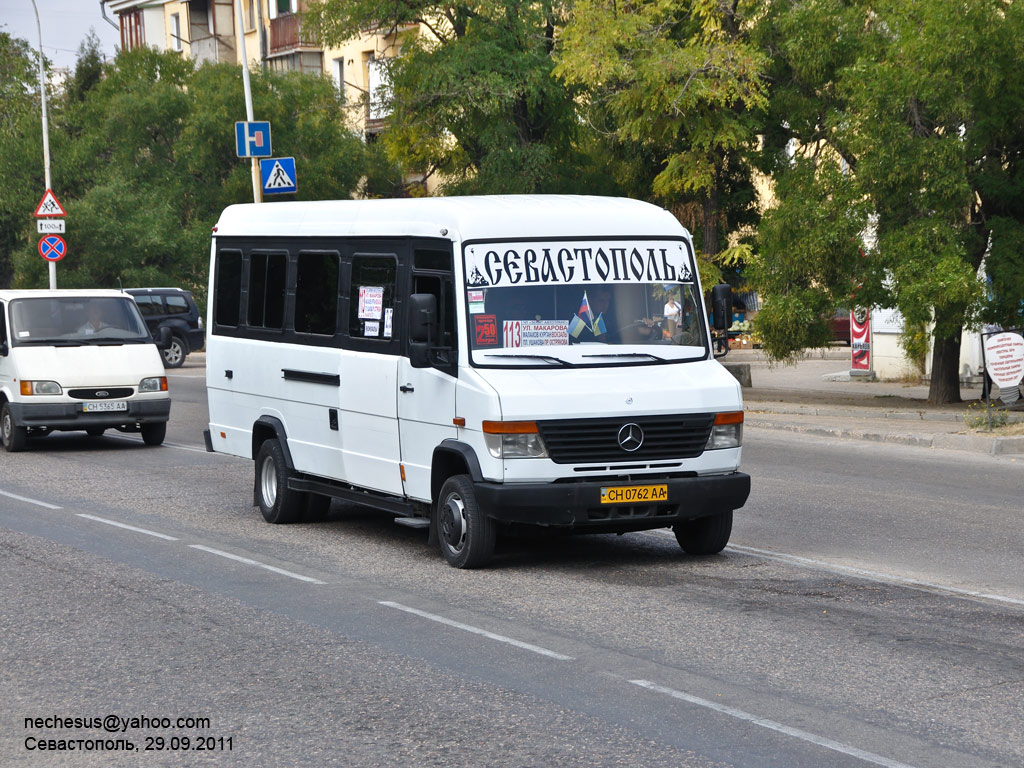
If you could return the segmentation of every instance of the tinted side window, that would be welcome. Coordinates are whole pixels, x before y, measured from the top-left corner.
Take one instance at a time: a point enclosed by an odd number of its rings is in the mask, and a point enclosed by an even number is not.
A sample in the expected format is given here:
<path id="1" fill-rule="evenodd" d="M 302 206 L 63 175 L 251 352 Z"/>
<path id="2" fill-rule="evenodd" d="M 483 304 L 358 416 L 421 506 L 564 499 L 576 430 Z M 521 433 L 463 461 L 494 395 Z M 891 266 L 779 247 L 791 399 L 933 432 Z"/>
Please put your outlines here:
<path id="1" fill-rule="evenodd" d="M 150 295 L 136 295 L 134 298 L 141 313 L 144 317 L 148 317 L 162 314 L 162 309 L 159 297 Z"/>
<path id="2" fill-rule="evenodd" d="M 7 342 L 6 321 L 4 303 L 0 300 L 0 343 Z"/>
<path id="3" fill-rule="evenodd" d="M 339 300 L 338 287 L 340 256 L 337 252 L 331 253 L 303 252 L 298 255 L 296 266 L 295 316 L 294 326 L 297 333 L 306 333 L 333 336 L 337 329 L 338 306 Z"/>
<path id="4" fill-rule="evenodd" d="M 349 322 L 349 334 L 352 338 L 390 341 L 394 333 L 393 322 L 394 318 L 397 265 L 393 258 L 376 256 L 356 256 L 352 262 Z"/>
<path id="5" fill-rule="evenodd" d="M 261 253 L 255 252 L 250 255 L 249 276 L 248 326 L 279 330 L 283 328 L 285 296 L 286 257 L 284 253 Z"/>
<path id="6" fill-rule="evenodd" d="M 165 296 L 166 305 L 168 314 L 188 314 L 190 310 L 188 302 L 184 296 L 174 295 Z"/>
<path id="7" fill-rule="evenodd" d="M 242 269 L 242 255 L 240 251 L 225 250 L 218 253 L 216 263 L 216 277 L 214 303 L 214 315 L 216 323 L 223 326 L 235 327 L 239 325 Z"/>

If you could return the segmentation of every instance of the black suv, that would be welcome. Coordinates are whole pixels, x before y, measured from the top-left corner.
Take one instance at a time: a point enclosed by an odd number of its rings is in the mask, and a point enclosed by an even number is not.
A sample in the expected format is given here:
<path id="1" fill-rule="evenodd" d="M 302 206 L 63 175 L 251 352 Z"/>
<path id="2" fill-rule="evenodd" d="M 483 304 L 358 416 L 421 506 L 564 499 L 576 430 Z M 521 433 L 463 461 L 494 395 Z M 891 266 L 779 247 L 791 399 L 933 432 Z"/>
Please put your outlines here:
<path id="1" fill-rule="evenodd" d="M 190 291 L 174 288 L 132 288 L 124 291 L 133 296 L 154 338 L 158 336 L 160 328 L 167 327 L 171 329 L 172 335 L 171 344 L 162 352 L 165 368 L 177 368 L 181 366 L 190 352 L 201 349 L 205 343 L 205 332 L 202 318 Z"/>

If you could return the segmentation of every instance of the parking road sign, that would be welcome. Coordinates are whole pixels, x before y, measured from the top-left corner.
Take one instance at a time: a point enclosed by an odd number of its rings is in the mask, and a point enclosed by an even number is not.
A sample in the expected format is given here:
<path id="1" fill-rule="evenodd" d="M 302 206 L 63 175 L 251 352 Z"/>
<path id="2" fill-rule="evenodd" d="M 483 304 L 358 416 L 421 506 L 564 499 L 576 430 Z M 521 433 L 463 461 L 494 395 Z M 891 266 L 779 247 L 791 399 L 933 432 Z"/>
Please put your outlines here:
<path id="1" fill-rule="evenodd" d="M 47 261 L 54 262 L 61 260 L 66 255 L 67 249 L 67 245 L 64 239 L 58 235 L 49 235 L 44 237 L 39 241 L 38 250 L 41 256 Z"/>

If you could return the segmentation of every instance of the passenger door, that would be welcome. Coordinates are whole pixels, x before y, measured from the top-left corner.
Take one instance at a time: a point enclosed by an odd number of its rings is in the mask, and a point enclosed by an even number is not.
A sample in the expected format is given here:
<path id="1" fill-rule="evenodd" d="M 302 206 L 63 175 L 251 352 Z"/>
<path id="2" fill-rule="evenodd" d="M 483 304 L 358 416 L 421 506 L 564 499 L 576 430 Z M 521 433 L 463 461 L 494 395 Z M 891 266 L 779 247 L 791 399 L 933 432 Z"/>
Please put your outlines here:
<path id="1" fill-rule="evenodd" d="M 423 243 L 413 247 L 410 293 L 430 293 L 437 297 L 439 336 L 433 344 L 450 348 L 449 357 L 453 364 L 448 372 L 432 368 L 413 368 L 408 355 L 407 327 L 402 326 L 403 352 L 398 365 L 398 410 L 402 461 L 405 473 L 405 492 L 407 496 L 423 501 L 430 501 L 432 455 L 435 447 L 447 438 L 456 438 L 458 433 L 454 423 L 456 400 L 456 384 L 457 336 L 455 324 L 455 295 L 452 270 L 452 255 L 450 243 L 435 244 Z"/>

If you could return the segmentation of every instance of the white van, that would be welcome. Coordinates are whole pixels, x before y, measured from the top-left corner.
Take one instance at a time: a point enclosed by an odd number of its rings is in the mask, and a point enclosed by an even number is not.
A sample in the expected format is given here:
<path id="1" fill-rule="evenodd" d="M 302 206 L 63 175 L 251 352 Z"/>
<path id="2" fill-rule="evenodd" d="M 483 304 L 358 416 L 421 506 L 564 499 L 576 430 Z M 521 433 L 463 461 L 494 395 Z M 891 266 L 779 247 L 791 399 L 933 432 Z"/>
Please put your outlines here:
<path id="1" fill-rule="evenodd" d="M 401 200 L 304 202 L 230 206 L 223 212 L 213 235 L 207 348 L 208 450 L 255 459 L 255 502 L 268 522 L 281 523 L 322 517 L 333 497 L 392 512 L 399 523 L 426 528 L 451 566 L 478 567 L 491 559 L 497 529 L 523 524 L 570 532 L 619 532 L 672 527 L 684 551 L 697 554 L 719 553 L 729 540 L 733 513 L 749 495 L 750 477 L 739 472 L 743 415 L 740 385 L 715 359 L 690 236 L 667 211 L 626 199 L 562 196 L 498 196 Z M 727 286 L 717 317 L 727 316 Z"/>
<path id="2" fill-rule="evenodd" d="M 170 411 L 170 398 L 160 355 L 131 295 L 112 290 L 0 290 L 0 431 L 4 448 L 10 452 L 25 450 L 30 438 L 46 436 L 53 431 L 84 430 L 91 436 L 101 436 L 107 428 L 140 433 L 146 445 L 162 444 Z"/>

